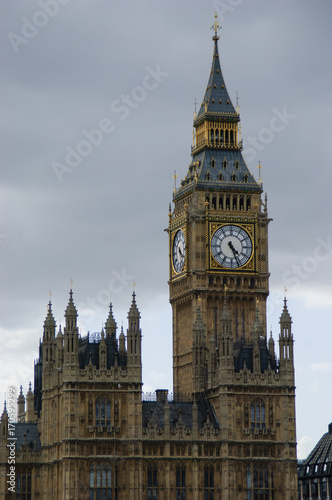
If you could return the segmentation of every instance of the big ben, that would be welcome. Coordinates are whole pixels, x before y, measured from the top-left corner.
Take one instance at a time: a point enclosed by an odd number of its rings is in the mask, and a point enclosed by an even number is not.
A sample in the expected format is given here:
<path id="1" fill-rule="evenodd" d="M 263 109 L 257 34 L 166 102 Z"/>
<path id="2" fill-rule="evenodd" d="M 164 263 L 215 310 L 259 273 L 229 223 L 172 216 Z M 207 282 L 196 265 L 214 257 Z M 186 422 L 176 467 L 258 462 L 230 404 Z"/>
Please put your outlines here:
<path id="1" fill-rule="evenodd" d="M 268 252 L 268 224 L 267 201 L 262 201 L 262 184 L 254 178 L 243 159 L 239 112 L 233 105 L 227 90 L 221 69 L 218 50 L 217 20 L 213 26 L 215 33 L 213 37 L 214 47 L 212 66 L 205 94 L 200 108 L 194 119 L 192 158 L 187 174 L 173 195 L 174 211 L 169 218 L 170 272 L 170 299 L 173 311 L 173 342 L 174 392 L 194 392 L 192 372 L 192 329 L 197 307 L 201 308 L 203 321 L 206 325 L 208 338 L 213 334 L 217 335 L 218 319 L 226 289 L 234 327 L 235 339 L 249 338 L 255 319 L 256 306 L 261 320 L 265 325 L 266 302 L 269 291 Z"/>

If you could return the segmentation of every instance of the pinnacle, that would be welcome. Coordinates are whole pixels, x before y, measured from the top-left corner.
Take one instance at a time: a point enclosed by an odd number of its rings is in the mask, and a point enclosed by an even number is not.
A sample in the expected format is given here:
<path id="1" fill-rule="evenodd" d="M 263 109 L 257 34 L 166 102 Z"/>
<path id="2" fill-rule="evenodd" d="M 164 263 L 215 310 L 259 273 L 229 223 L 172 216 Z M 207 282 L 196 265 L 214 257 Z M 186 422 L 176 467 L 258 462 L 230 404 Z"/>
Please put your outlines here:
<path id="1" fill-rule="evenodd" d="M 116 330 L 117 326 L 116 322 L 113 315 L 113 307 L 111 302 L 109 308 L 110 308 L 108 317 L 105 325 L 106 331 L 110 331 L 114 332 Z"/>
<path id="2" fill-rule="evenodd" d="M 205 330 L 205 324 L 203 323 L 202 316 L 202 312 L 200 306 L 198 305 L 196 313 L 196 319 L 193 328 L 195 330 Z"/>
<path id="3" fill-rule="evenodd" d="M 70 291 L 70 296 L 69 300 L 68 305 L 65 312 L 65 316 L 77 316 L 77 311 L 73 301 L 73 292 L 71 288 Z"/>
<path id="4" fill-rule="evenodd" d="M 44 326 L 50 326 L 55 327 L 56 325 L 53 315 L 52 310 L 52 304 L 50 300 L 48 304 L 48 309 L 46 318 L 44 322 Z"/>
<path id="5" fill-rule="evenodd" d="M 284 305 L 282 313 L 280 317 L 280 323 L 292 323 L 292 319 L 289 313 L 287 306 L 287 300 L 285 296 L 284 299 Z"/>
<path id="6" fill-rule="evenodd" d="M 130 309 L 128 313 L 128 318 L 132 317 L 136 317 L 140 318 L 140 313 L 137 307 L 136 300 L 136 296 L 135 291 L 133 291 L 132 298 L 132 303 Z"/>

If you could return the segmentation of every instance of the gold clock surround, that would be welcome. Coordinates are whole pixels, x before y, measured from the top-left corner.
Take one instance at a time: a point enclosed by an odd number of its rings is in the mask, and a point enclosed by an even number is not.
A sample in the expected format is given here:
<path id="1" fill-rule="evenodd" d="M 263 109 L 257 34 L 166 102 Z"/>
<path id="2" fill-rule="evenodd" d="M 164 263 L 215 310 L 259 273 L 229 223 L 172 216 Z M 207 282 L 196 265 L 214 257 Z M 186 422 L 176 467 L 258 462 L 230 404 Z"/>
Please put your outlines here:
<path id="1" fill-rule="evenodd" d="M 255 236 L 255 222 L 243 223 L 242 221 L 226 220 L 222 222 L 209 221 L 208 226 L 208 236 L 207 240 L 208 244 L 208 251 L 206 252 L 207 258 L 207 269 L 212 271 L 221 272 L 219 271 L 236 273 L 237 272 L 245 272 L 252 273 L 256 271 L 256 267 Z M 251 241 L 252 245 L 252 252 L 250 257 L 248 261 L 242 266 L 234 268 L 225 267 L 216 261 L 212 253 L 211 244 L 213 236 L 217 230 L 223 227 L 229 225 L 235 226 L 244 230 L 248 235 Z"/>

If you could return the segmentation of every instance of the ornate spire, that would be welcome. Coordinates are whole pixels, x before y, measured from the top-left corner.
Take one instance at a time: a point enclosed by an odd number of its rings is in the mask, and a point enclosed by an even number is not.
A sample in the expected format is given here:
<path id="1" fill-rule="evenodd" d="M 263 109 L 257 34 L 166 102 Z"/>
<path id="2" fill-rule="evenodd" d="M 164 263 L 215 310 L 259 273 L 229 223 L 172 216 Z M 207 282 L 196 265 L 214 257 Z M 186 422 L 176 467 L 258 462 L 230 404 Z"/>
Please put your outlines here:
<path id="1" fill-rule="evenodd" d="M 285 295 L 284 300 L 284 305 L 282 313 L 280 317 L 280 321 L 279 322 L 280 324 L 285 323 L 292 323 L 292 319 L 289 313 L 287 306 L 287 300 Z"/>
<path id="2" fill-rule="evenodd" d="M 218 50 L 218 43 L 219 37 L 216 32 L 221 28 L 218 24 L 216 14 L 215 15 L 215 21 L 211 29 L 215 29 L 215 34 L 212 38 L 214 42 L 214 48 L 211 71 L 205 94 L 199 111 L 195 119 L 194 124 L 200 120 L 200 117 L 205 114 L 214 115 L 228 115 L 226 116 L 232 115 L 237 118 L 239 118 L 229 96 L 225 83 L 221 69 Z"/>
<path id="3" fill-rule="evenodd" d="M 105 327 L 106 331 L 106 335 L 107 337 L 113 335 L 115 336 L 117 327 L 117 325 L 113 315 L 113 308 L 112 303 L 110 303 L 109 308 L 109 315 L 106 322 Z"/>
<path id="4" fill-rule="evenodd" d="M 205 325 L 203 322 L 202 317 L 202 313 L 200 305 L 198 305 L 196 314 L 196 318 L 195 322 L 193 326 L 193 330 L 197 332 L 198 331 L 205 331 Z"/>
<path id="5" fill-rule="evenodd" d="M 128 313 L 128 319 L 131 318 L 140 318 L 140 313 L 137 307 L 136 300 L 136 294 L 134 290 L 132 296 L 132 301 L 130 309 Z"/>
<path id="6" fill-rule="evenodd" d="M 65 314 L 66 317 L 71 316 L 76 316 L 77 318 L 77 311 L 73 301 L 73 292 L 71 288 L 69 294 L 70 296 L 69 301 L 66 309 Z"/>
<path id="7" fill-rule="evenodd" d="M 53 327 L 57 326 L 53 316 L 52 309 L 52 305 L 51 300 L 49 300 L 48 307 L 47 315 L 44 322 L 44 327 L 48 326 Z"/>

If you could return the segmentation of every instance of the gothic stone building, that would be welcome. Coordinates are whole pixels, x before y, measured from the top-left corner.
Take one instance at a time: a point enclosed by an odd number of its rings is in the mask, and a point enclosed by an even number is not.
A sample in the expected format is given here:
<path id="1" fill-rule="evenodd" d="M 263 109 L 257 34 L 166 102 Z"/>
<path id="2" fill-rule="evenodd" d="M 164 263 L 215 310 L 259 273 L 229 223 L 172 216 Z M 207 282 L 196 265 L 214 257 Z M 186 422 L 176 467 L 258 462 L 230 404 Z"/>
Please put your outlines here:
<path id="1" fill-rule="evenodd" d="M 128 315 L 128 329 L 118 335 L 111 305 L 108 319 L 98 340 L 80 336 L 77 326 L 77 313 L 71 292 L 65 315 L 65 328 L 57 331 L 50 302 L 45 322 L 38 361 L 35 365 L 34 390 L 18 396 L 18 421 L 15 426 L 16 448 L 16 495 L 8 493 L 8 414 L 5 407 L 1 418 L 0 471 L 0 499 L 151 500 L 295 500 L 297 496 L 297 472 L 295 418 L 295 400 L 292 323 L 285 301 L 280 320 L 279 351 L 277 357 L 272 333 L 268 338 L 266 326 L 266 302 L 269 292 L 267 199 L 262 200 L 262 184 L 254 179 L 242 156 L 239 112 L 231 102 L 220 66 L 216 19 L 212 67 L 202 104 L 194 119 L 194 139 L 191 162 L 187 174 L 173 194 L 173 206 L 169 213 L 169 284 L 173 318 L 173 399 L 168 398 L 167 391 L 157 391 L 155 402 L 142 400 L 141 328 L 135 293 Z"/>

